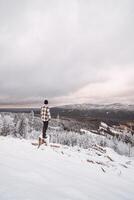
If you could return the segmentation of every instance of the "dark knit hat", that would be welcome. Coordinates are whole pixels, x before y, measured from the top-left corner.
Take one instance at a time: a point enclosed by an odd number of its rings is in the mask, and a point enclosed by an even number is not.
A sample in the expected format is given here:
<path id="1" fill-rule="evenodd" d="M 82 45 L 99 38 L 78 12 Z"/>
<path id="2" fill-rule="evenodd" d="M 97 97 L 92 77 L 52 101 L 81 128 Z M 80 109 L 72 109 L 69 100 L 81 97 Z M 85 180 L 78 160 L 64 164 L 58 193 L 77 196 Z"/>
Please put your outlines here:
<path id="1" fill-rule="evenodd" d="M 48 100 L 44 100 L 44 104 L 48 104 Z"/>

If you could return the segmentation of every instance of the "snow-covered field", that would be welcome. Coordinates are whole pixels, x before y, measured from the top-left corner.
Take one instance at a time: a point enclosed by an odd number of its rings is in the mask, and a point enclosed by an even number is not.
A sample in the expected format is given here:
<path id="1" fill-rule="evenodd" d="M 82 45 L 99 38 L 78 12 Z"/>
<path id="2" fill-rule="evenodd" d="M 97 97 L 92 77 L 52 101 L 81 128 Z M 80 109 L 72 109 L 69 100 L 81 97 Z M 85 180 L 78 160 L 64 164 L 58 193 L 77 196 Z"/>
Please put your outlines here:
<path id="1" fill-rule="evenodd" d="M 0 137 L 0 200 L 44 200 L 42 199 L 51 200 L 106 200 L 104 199 L 113 200 L 134 200 L 134 159 L 119 155 L 109 148 L 103 149 L 96 147 L 87 150 L 83 150 L 77 147 L 71 148 L 73 147 L 62 146 L 59 148 L 54 148 L 47 146 L 41 146 L 38 150 L 37 147 L 32 145 L 30 140 L 22 140 L 9 137 Z"/>

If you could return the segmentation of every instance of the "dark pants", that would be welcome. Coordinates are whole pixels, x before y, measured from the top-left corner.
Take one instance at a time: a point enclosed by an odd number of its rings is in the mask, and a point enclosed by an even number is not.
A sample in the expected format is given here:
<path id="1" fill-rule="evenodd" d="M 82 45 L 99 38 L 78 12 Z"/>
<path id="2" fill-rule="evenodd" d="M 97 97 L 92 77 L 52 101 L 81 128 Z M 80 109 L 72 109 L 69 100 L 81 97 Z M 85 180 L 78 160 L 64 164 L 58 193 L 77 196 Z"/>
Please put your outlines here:
<path id="1" fill-rule="evenodd" d="M 46 138 L 46 133 L 48 126 L 48 121 L 43 121 L 43 138 Z"/>

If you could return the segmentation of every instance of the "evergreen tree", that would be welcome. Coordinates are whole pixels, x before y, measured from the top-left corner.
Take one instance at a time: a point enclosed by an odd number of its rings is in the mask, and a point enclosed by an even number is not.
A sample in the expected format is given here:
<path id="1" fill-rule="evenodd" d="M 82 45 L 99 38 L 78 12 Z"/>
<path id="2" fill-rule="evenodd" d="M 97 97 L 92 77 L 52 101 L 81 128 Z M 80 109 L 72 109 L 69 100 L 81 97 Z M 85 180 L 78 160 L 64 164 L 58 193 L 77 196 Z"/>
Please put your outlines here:
<path id="1" fill-rule="evenodd" d="M 17 124 L 17 130 L 20 136 L 24 138 L 27 138 L 28 128 L 28 119 L 24 116 L 23 115 L 22 120 L 21 118 Z"/>
<path id="2" fill-rule="evenodd" d="M 34 115 L 34 111 L 32 110 L 29 115 L 29 122 L 30 130 L 29 130 L 31 133 L 34 129 L 34 124 L 35 120 Z"/>
<path id="3" fill-rule="evenodd" d="M 6 136 L 10 134 L 10 130 L 9 125 L 6 120 L 7 119 L 3 118 L 3 123 L 1 133 L 1 135 Z"/>

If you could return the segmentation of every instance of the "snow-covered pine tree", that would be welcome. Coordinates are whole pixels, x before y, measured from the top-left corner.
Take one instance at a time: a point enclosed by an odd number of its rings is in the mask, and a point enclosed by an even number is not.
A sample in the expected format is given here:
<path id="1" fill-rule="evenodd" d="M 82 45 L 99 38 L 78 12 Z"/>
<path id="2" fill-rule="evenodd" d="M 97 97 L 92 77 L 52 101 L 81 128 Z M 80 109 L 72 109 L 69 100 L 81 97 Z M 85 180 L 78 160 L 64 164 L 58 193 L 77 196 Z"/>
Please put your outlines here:
<path id="1" fill-rule="evenodd" d="M 2 130 L 3 124 L 2 115 L 0 113 L 0 135 L 2 135 Z"/>
<path id="2" fill-rule="evenodd" d="M 18 128 L 19 118 L 18 114 L 15 114 L 14 117 L 13 121 L 14 125 L 14 132 L 13 134 L 16 138 L 18 135 Z"/>
<path id="3" fill-rule="evenodd" d="M 28 121 L 27 116 L 26 118 L 23 114 L 22 119 L 21 118 L 17 124 L 17 130 L 19 135 L 24 138 L 27 138 L 28 128 Z"/>
<path id="4" fill-rule="evenodd" d="M 34 115 L 34 111 L 32 110 L 29 115 L 29 121 L 30 131 L 31 133 L 34 129 L 34 120 L 35 122 Z"/>
<path id="5" fill-rule="evenodd" d="M 2 118 L 3 122 L 1 131 L 1 135 L 6 136 L 10 134 L 10 130 L 9 125 L 4 117 Z"/>

